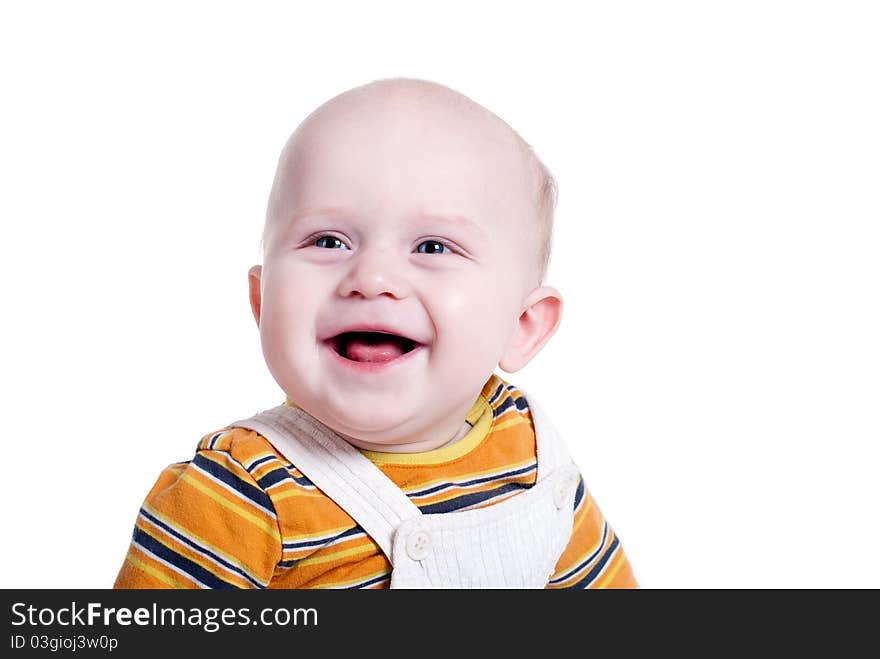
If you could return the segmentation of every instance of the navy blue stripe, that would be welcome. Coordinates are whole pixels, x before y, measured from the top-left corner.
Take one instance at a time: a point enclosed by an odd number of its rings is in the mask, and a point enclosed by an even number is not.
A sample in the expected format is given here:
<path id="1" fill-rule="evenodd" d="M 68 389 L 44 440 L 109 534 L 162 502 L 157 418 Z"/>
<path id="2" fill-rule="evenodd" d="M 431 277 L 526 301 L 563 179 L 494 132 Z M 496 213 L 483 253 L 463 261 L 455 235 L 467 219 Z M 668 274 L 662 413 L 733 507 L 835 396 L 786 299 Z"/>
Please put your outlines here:
<path id="1" fill-rule="evenodd" d="M 291 478 L 293 479 L 296 484 L 305 487 L 315 487 L 313 482 L 309 478 L 304 475 L 298 477 L 290 473 Z M 291 470 L 297 468 L 292 466 L 291 466 Z"/>
<path id="2" fill-rule="evenodd" d="M 498 405 L 493 412 L 493 416 L 496 418 L 504 413 L 511 407 L 515 407 L 518 411 L 522 412 L 528 409 L 528 405 L 527 400 L 523 397 L 515 398 L 512 396 L 508 395 L 505 400 Z"/>
<path id="3" fill-rule="evenodd" d="M 427 489 L 408 493 L 409 497 L 420 496 L 424 496 L 429 494 L 447 489 L 459 487 L 464 487 L 512 477 L 534 471 L 536 467 L 536 462 L 522 468 L 493 476 L 489 476 L 477 478 L 461 483 L 442 483 Z"/>
<path id="4" fill-rule="evenodd" d="M 495 391 L 491 396 L 488 401 L 491 405 L 498 397 L 502 392 L 504 388 L 503 382 L 502 384 L 499 384 Z"/>
<path id="5" fill-rule="evenodd" d="M 272 455 L 267 455 L 249 464 L 247 468 L 247 472 L 251 473 L 259 466 L 273 460 L 277 460 L 276 456 Z"/>
<path id="6" fill-rule="evenodd" d="M 288 470 L 290 478 L 298 485 L 305 487 L 315 487 L 313 482 L 306 476 L 293 464 L 290 463 L 284 466 Z M 296 476 L 293 472 L 296 471 L 300 471 L 301 476 Z"/>
<path id="7" fill-rule="evenodd" d="M 283 546 L 284 551 L 293 551 L 300 549 L 312 547 L 318 549 L 338 539 L 359 534 L 366 534 L 361 526 L 357 525 L 331 538 L 309 541 L 284 543 Z M 307 557 L 306 555 L 295 559 L 291 559 L 279 562 L 278 566 L 285 568 L 291 568 Z"/>
<path id="8" fill-rule="evenodd" d="M 573 589 L 583 589 L 588 587 L 596 578 L 613 554 L 619 544 L 619 540 L 616 536 L 604 555 L 583 579 L 572 586 Z"/>
<path id="9" fill-rule="evenodd" d="M 274 469 L 263 476 L 256 481 L 260 487 L 264 490 L 277 483 L 286 480 L 293 480 L 289 472 L 280 467 L 275 469 Z"/>
<path id="10" fill-rule="evenodd" d="M 360 583 L 360 584 L 348 587 L 345 589 L 361 589 L 366 588 L 372 585 L 388 580 L 390 577 L 390 573 L 385 573 L 374 578 L 368 581 Z"/>
<path id="11" fill-rule="evenodd" d="M 192 561 L 176 553 L 139 528 L 135 528 L 133 536 L 134 543 L 151 553 L 178 568 L 185 573 L 191 576 L 208 587 L 214 589 L 239 589 L 234 585 L 221 579 Z"/>
<path id="12" fill-rule="evenodd" d="M 230 486 L 236 491 L 245 497 L 274 515 L 275 513 L 274 507 L 268 496 L 261 490 L 243 481 L 224 467 L 208 459 L 202 455 L 197 454 L 191 463 L 215 477 L 222 482 Z"/>
<path id="13" fill-rule="evenodd" d="M 344 538 L 348 536 L 352 536 L 365 533 L 361 525 L 357 525 L 335 536 L 327 538 L 312 540 L 289 542 L 283 543 L 283 549 L 287 551 L 311 547 L 319 547 Z"/>
<path id="14" fill-rule="evenodd" d="M 513 399 L 511 397 L 507 397 L 504 401 L 497 406 L 493 411 L 493 416 L 498 417 L 515 404 Z"/>
<path id="15" fill-rule="evenodd" d="M 585 485 L 582 477 L 579 476 L 579 480 L 577 489 L 575 495 L 573 508 L 576 510 L 584 496 L 585 492 Z"/>
<path id="16" fill-rule="evenodd" d="M 512 491 L 529 489 L 532 486 L 519 483 L 509 483 L 495 489 L 483 492 L 467 494 L 450 500 L 424 506 L 419 506 L 419 509 L 426 514 L 435 514 L 455 511 L 507 493 Z"/>
<path id="17" fill-rule="evenodd" d="M 265 586 L 254 579 L 238 566 L 234 565 L 218 555 L 183 535 L 154 516 L 142 508 L 141 515 L 157 526 L 161 528 L 166 532 L 199 552 L 210 557 L 223 566 L 241 576 L 258 588 L 264 588 Z"/>

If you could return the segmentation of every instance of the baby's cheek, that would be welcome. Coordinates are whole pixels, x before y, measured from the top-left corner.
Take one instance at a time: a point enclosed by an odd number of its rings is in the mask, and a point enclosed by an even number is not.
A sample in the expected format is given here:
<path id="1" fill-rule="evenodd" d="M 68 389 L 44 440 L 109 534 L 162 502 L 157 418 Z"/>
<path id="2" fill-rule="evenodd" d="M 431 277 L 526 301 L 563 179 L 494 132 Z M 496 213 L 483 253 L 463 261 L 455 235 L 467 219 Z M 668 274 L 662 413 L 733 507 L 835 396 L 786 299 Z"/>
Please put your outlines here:
<path id="1" fill-rule="evenodd" d="M 508 293 L 501 288 L 485 286 L 485 282 L 468 282 L 452 291 L 447 291 L 439 299 L 443 301 L 438 304 L 437 311 L 446 323 L 447 327 L 452 326 L 458 340 L 466 344 L 476 343 L 482 345 L 490 344 L 498 339 L 499 328 L 506 324 L 505 319 L 512 314 L 516 316 L 516 310 L 512 308 Z"/>
<path id="2" fill-rule="evenodd" d="M 441 356 L 451 380 L 458 382 L 458 386 L 473 386 L 477 381 L 485 380 L 495 367 L 502 353 L 501 346 L 503 339 L 496 330 L 496 324 L 489 322 L 478 313 L 461 321 L 446 335 Z"/>

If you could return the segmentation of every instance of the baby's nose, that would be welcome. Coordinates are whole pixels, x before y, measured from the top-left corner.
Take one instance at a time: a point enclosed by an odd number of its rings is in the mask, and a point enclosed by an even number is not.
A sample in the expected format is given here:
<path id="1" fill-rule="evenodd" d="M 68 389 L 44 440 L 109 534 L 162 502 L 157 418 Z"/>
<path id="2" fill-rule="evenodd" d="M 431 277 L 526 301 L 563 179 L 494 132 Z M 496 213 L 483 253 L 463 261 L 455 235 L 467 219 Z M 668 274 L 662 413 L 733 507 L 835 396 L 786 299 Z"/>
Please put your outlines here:
<path id="1" fill-rule="evenodd" d="M 362 249 L 348 261 L 349 268 L 340 283 L 338 290 L 339 295 L 346 297 L 358 295 L 367 298 L 372 298 L 387 295 L 396 298 L 406 297 L 410 291 L 409 284 L 401 266 L 387 250 L 370 250 Z"/>

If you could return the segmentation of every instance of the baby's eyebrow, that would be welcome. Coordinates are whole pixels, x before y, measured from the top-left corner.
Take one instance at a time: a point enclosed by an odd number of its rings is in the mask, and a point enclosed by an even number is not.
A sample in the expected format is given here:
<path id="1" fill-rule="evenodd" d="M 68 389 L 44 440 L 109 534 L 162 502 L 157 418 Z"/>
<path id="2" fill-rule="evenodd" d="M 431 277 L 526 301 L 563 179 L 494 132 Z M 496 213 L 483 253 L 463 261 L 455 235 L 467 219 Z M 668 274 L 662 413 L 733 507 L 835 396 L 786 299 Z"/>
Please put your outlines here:
<path id="1" fill-rule="evenodd" d="M 418 218 L 429 221 L 445 223 L 458 228 L 464 229 L 485 237 L 486 233 L 480 225 L 463 214 L 457 213 L 447 214 L 424 210 L 416 214 Z M 341 215 L 354 215 L 356 210 L 343 206 L 323 206 L 299 209 L 290 218 L 292 222 L 301 221 L 308 218 Z"/>
<path id="2" fill-rule="evenodd" d="M 318 217 L 338 215 L 350 214 L 354 211 L 346 207 L 340 206 L 325 206 L 323 207 L 315 207 L 299 209 L 290 216 L 290 221 L 299 221 L 313 217 Z"/>
<path id="3" fill-rule="evenodd" d="M 480 225 L 462 214 L 457 213 L 451 214 L 445 214 L 426 211 L 422 211 L 418 217 L 431 221 L 437 221 L 449 224 L 456 227 L 471 231 L 485 237 L 485 232 Z"/>

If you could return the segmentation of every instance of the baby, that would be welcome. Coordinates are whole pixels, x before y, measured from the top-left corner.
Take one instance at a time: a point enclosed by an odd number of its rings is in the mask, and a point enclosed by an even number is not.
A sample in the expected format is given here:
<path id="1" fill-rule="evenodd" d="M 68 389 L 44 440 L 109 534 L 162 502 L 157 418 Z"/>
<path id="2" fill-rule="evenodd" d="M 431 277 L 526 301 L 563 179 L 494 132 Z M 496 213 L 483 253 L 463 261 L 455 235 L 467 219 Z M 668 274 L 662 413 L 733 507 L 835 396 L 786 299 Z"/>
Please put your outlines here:
<path id="1" fill-rule="evenodd" d="M 115 588 L 636 588 L 633 572 L 617 538 L 584 485 L 560 437 L 533 400 L 494 372 L 515 372 L 527 364 L 554 334 L 562 314 L 561 293 L 542 283 L 548 259 L 555 190 L 553 179 L 526 142 L 501 119 L 465 96 L 431 81 L 398 78 L 377 81 L 342 93 L 319 107 L 301 123 L 282 150 L 270 196 L 263 238 L 264 262 L 249 271 L 250 299 L 268 369 L 286 395 L 286 403 L 203 436 L 191 461 L 167 466 L 145 499 Z"/>

